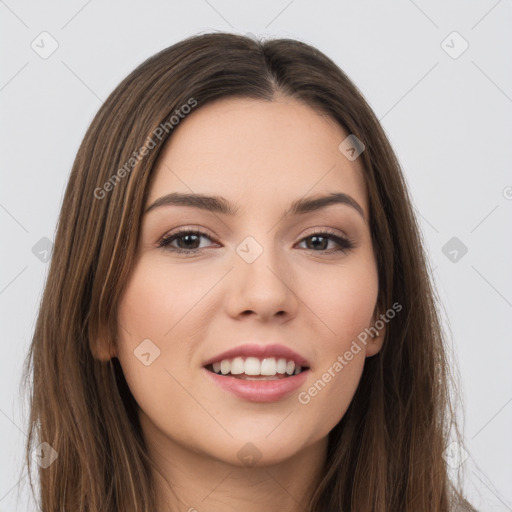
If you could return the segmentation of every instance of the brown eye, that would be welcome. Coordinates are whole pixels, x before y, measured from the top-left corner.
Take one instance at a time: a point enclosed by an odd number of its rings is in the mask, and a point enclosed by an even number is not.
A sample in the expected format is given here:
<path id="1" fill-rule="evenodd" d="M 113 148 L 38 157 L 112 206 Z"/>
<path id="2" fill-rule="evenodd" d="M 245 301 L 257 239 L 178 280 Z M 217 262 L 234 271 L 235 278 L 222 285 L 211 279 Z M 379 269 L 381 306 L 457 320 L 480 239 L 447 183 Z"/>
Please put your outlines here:
<path id="1" fill-rule="evenodd" d="M 189 254 L 190 253 L 196 253 L 200 251 L 200 238 L 203 237 L 212 240 L 206 233 L 195 230 L 183 230 L 166 236 L 159 241 L 158 247 L 163 247 L 176 252 Z M 176 240 L 178 247 L 170 245 Z"/>
<path id="2" fill-rule="evenodd" d="M 330 232 L 318 232 L 304 238 L 301 242 L 307 241 L 306 242 L 307 247 L 306 248 L 315 252 L 322 252 L 335 253 L 340 251 L 347 252 L 356 246 L 349 240 Z M 338 248 L 330 251 L 326 251 L 330 241 L 331 241 L 338 245 Z M 310 239 L 310 243 L 307 242 Z"/>

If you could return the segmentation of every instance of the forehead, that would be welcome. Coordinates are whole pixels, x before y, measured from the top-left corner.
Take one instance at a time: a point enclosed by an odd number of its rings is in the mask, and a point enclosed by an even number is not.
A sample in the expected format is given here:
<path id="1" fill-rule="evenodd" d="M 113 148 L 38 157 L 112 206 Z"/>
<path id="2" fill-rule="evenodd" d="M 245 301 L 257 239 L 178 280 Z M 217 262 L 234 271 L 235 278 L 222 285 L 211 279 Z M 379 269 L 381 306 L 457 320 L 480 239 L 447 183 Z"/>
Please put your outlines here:
<path id="1" fill-rule="evenodd" d="M 238 98 L 223 99 L 199 108 L 181 121 L 168 141 L 157 163 L 148 196 L 148 205 L 164 194 L 176 191 L 189 193 L 218 194 L 237 202 L 242 211 L 262 207 L 262 199 L 284 206 L 299 197 L 321 193 L 340 192 L 351 195 L 361 206 L 367 216 L 367 197 L 362 164 L 359 158 L 351 162 L 339 149 L 339 145 L 349 134 L 328 116 L 297 100 L 282 97 L 272 101 Z"/>

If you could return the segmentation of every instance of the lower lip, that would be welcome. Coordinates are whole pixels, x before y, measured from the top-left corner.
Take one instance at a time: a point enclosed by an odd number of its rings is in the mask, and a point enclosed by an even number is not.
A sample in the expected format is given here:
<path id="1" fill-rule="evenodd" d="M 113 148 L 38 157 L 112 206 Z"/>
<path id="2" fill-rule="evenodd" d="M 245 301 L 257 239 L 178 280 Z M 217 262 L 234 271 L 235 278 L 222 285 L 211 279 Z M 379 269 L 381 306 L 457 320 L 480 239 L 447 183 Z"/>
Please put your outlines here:
<path id="1" fill-rule="evenodd" d="M 273 380 L 245 380 L 233 377 L 219 375 L 203 368 L 209 378 L 221 388 L 230 392 L 242 399 L 254 402 L 275 402 L 283 399 L 291 395 L 304 383 L 308 376 L 309 370 L 285 378 Z"/>

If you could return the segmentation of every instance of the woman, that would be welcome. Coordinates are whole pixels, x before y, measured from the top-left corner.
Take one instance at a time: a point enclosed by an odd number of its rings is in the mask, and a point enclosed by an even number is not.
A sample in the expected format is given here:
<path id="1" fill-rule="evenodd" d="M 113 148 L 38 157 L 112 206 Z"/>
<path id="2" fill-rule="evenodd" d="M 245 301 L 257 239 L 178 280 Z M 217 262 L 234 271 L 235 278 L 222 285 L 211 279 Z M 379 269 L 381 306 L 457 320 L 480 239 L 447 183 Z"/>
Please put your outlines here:
<path id="1" fill-rule="evenodd" d="M 294 40 L 257 41 L 238 35 L 215 33 L 192 37 L 158 53 L 138 67 L 111 94 L 94 119 L 77 154 L 63 202 L 51 266 L 25 371 L 33 375 L 27 465 L 35 444 L 39 454 L 42 511 L 294 510 L 314 511 L 433 511 L 473 510 L 447 476 L 445 457 L 448 431 L 454 420 L 448 392 L 449 376 L 441 328 L 418 228 L 399 165 L 376 117 L 354 85 L 334 63 L 316 49 Z"/>

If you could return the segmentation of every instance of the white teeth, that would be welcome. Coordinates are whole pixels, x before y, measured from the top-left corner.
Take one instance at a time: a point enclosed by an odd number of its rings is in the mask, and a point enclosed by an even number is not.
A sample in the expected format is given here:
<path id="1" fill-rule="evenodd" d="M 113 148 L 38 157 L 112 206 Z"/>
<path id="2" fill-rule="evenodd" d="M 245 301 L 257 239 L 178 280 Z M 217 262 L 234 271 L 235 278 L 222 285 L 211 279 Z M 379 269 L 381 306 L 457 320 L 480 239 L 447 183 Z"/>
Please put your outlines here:
<path id="1" fill-rule="evenodd" d="M 236 375 L 244 373 L 245 368 L 245 364 L 243 358 L 239 357 L 237 357 L 232 360 L 231 365 L 231 374 Z"/>
<path id="2" fill-rule="evenodd" d="M 214 373 L 225 375 L 229 374 L 234 375 L 239 375 L 244 374 L 247 376 L 276 376 L 276 374 L 282 375 L 287 374 L 288 376 L 300 374 L 302 370 L 302 366 L 297 364 L 292 360 L 287 360 L 284 358 L 277 359 L 273 357 L 265 358 L 261 360 L 256 357 L 250 357 L 244 358 L 240 357 L 236 357 L 232 359 L 225 359 L 212 364 Z"/>
<path id="3" fill-rule="evenodd" d="M 255 357 L 248 357 L 245 361 L 245 374 L 248 375 L 256 376 L 261 374 L 261 364 L 259 359 Z"/>
<path id="4" fill-rule="evenodd" d="M 261 375 L 272 376 L 276 375 L 276 362 L 275 358 L 267 358 L 262 360 L 261 367 Z"/>
<path id="5" fill-rule="evenodd" d="M 276 371 L 278 374 L 282 374 L 286 373 L 286 369 L 287 363 L 286 359 L 282 358 L 281 358 L 277 360 L 276 367 Z"/>
<path id="6" fill-rule="evenodd" d="M 222 360 L 221 363 L 221 367 L 220 369 L 222 374 L 225 375 L 229 373 L 230 373 L 231 366 L 231 362 L 228 360 Z"/>

